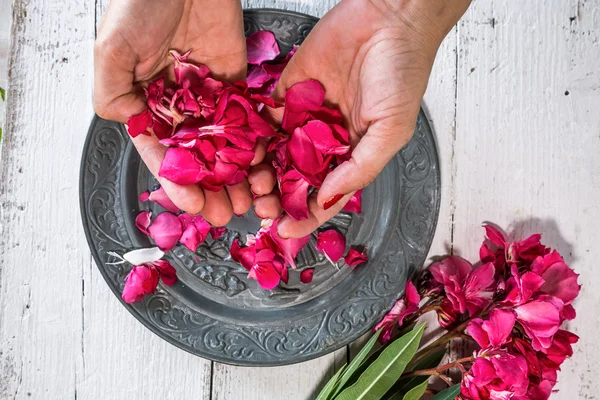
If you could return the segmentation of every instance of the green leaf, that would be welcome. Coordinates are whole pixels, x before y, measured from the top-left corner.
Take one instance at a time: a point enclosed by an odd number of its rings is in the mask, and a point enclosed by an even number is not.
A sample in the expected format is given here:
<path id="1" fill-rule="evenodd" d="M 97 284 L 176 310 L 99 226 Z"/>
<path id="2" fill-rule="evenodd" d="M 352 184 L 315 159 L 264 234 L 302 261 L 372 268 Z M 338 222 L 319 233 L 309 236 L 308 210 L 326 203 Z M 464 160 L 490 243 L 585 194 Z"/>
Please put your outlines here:
<path id="1" fill-rule="evenodd" d="M 412 388 L 409 392 L 404 395 L 402 400 L 420 400 L 421 398 L 424 394 L 427 388 L 429 383 L 427 379 L 419 385 Z"/>
<path id="2" fill-rule="evenodd" d="M 378 330 L 369 340 L 351 362 L 343 375 L 340 380 L 340 382 L 332 396 L 334 397 L 345 388 L 345 384 L 346 385 L 350 379 L 363 363 L 367 357 L 374 346 L 381 333 L 381 330 Z"/>
<path id="3" fill-rule="evenodd" d="M 338 381 L 340 376 L 342 372 L 346 370 L 346 365 L 343 365 L 338 371 L 327 383 L 323 388 L 315 400 L 327 400 L 331 398 L 332 393 L 337 386 Z"/>
<path id="4" fill-rule="evenodd" d="M 4 102 L 6 97 L 5 91 L 4 89 L 0 87 L 0 97 L 1 97 Z"/>
<path id="5" fill-rule="evenodd" d="M 401 400 L 410 389 L 421 384 L 424 382 L 429 380 L 429 376 L 413 376 L 415 377 L 400 378 L 388 392 L 384 398 L 386 400 Z M 438 366 L 446 353 L 445 349 L 431 354 L 418 361 L 414 368 L 411 370 L 418 370 L 434 368 Z"/>
<path id="6" fill-rule="evenodd" d="M 3 131 L 1 127 L 0 128 L 0 141 L 2 141 L 2 137 Z"/>
<path id="7" fill-rule="evenodd" d="M 379 400 L 392 386 L 402 374 L 407 365 L 414 356 L 418 348 L 425 327 L 425 323 L 411 332 L 393 342 L 385 348 L 381 354 L 361 375 L 353 385 L 343 390 L 335 399 L 338 400 Z"/>
<path id="8" fill-rule="evenodd" d="M 434 396 L 433 400 L 453 400 L 459 395 L 460 391 L 460 384 L 459 384 L 452 386 L 440 392 Z"/>

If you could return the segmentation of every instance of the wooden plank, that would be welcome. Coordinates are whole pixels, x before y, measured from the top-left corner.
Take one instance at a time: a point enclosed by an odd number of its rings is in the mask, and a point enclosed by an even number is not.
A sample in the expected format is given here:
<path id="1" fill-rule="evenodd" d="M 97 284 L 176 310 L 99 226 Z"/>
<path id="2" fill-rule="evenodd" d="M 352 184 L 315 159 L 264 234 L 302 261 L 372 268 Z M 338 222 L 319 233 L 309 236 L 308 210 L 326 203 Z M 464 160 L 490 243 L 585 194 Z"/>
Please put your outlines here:
<path id="1" fill-rule="evenodd" d="M 559 376 L 558 391 L 552 399 L 594 398 L 600 390 L 600 382 L 594 377 L 600 363 L 595 353 L 597 328 L 600 323 L 597 307 L 600 300 L 597 289 L 600 284 L 595 252 L 600 236 L 598 225 L 600 218 L 600 181 L 597 174 L 600 169 L 600 115 L 597 108 L 600 103 L 600 1 L 531 0 L 527 1 L 476 1 L 460 26 L 459 45 L 456 156 L 456 202 L 454 240 L 455 252 L 475 260 L 483 233 L 480 226 L 483 221 L 492 221 L 521 237 L 536 232 L 543 232 L 545 243 L 558 249 L 580 275 L 583 291 L 575 305 L 579 316 L 569 327 L 581 336 L 572 359 L 566 362 Z"/>
<path id="2" fill-rule="evenodd" d="M 0 88 L 7 89 L 8 83 L 8 67 L 10 40 L 10 34 L 12 18 L 12 5 L 10 0 L 0 0 Z M 5 102 L 0 100 L 0 129 L 5 129 L 6 113 L 6 106 Z M 1 161 L 1 151 L 0 153 L 0 163 Z M 0 141 L 0 150 L 2 145 Z"/>
<path id="3" fill-rule="evenodd" d="M 85 0 L 58 1 L 38 3 L 18 0 L 14 2 L 13 39 L 10 55 L 10 77 L 6 132 L 3 147 L 3 162 L 0 183 L 0 238 L 1 287 L 0 292 L 0 336 L 2 375 L 0 398 L 57 398 L 64 399 L 77 397 L 77 383 L 82 379 L 83 365 L 81 350 L 82 336 L 82 267 L 90 262 L 78 215 L 78 177 L 80 152 L 91 113 L 90 91 L 92 75 L 93 10 Z"/>

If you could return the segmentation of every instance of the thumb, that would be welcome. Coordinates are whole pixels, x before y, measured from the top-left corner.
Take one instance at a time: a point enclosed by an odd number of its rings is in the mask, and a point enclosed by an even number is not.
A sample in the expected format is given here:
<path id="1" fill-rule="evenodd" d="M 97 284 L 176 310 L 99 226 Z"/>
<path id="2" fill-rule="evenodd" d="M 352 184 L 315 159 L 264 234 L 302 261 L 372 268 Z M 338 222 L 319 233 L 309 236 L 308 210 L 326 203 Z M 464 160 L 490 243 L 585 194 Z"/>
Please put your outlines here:
<path id="1" fill-rule="evenodd" d="M 341 164 L 328 174 L 318 193 L 317 202 L 323 209 L 326 202 L 329 207 L 343 196 L 352 193 L 369 185 L 396 154 L 411 138 L 414 128 L 398 131 L 398 124 L 393 130 L 384 125 L 380 121 L 370 126 L 366 134 L 353 150 L 351 159 Z"/>

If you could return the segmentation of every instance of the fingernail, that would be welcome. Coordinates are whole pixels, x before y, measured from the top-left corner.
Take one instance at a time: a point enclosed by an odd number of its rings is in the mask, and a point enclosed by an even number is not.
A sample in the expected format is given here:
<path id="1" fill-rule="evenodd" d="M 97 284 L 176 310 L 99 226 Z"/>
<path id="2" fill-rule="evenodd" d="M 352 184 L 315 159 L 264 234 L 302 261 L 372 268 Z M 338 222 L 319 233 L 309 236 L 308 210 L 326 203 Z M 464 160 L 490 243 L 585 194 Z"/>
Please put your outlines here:
<path id="1" fill-rule="evenodd" d="M 323 206 L 324 210 L 327 210 L 337 203 L 344 195 L 342 194 L 337 194 L 324 202 Z"/>

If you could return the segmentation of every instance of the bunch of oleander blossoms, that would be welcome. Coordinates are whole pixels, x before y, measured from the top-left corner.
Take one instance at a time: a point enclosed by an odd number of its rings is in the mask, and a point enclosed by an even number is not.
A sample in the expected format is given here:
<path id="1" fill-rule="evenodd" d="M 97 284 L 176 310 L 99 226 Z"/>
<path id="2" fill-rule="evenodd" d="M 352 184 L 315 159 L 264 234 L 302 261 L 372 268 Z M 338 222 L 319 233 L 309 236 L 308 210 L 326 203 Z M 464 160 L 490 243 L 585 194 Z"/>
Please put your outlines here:
<path id="1" fill-rule="evenodd" d="M 423 274 L 407 284 L 404 297 L 397 302 L 389 314 L 374 329 L 381 330 L 380 341 L 388 342 L 397 327 L 409 326 L 419 316 L 429 311 L 436 311 L 440 325 L 449 331 L 428 348 L 433 351 L 438 350 L 455 338 L 471 338 L 480 348 L 471 356 L 426 372 L 447 380 L 444 368 L 459 367 L 463 373 L 459 398 L 476 400 L 493 399 L 541 400 L 549 397 L 557 381 L 557 372 L 566 358 L 573 354 L 572 345 L 578 341 L 578 336 L 561 328 L 563 322 L 572 320 L 576 314 L 572 304 L 579 293 L 578 275 L 566 263 L 558 252 L 543 245 L 540 241 L 542 235 L 536 234 L 522 241 L 511 241 L 489 224 L 486 228 L 487 239 L 480 248 L 480 264 L 476 267 L 458 256 L 449 256 L 431 265 Z"/>

